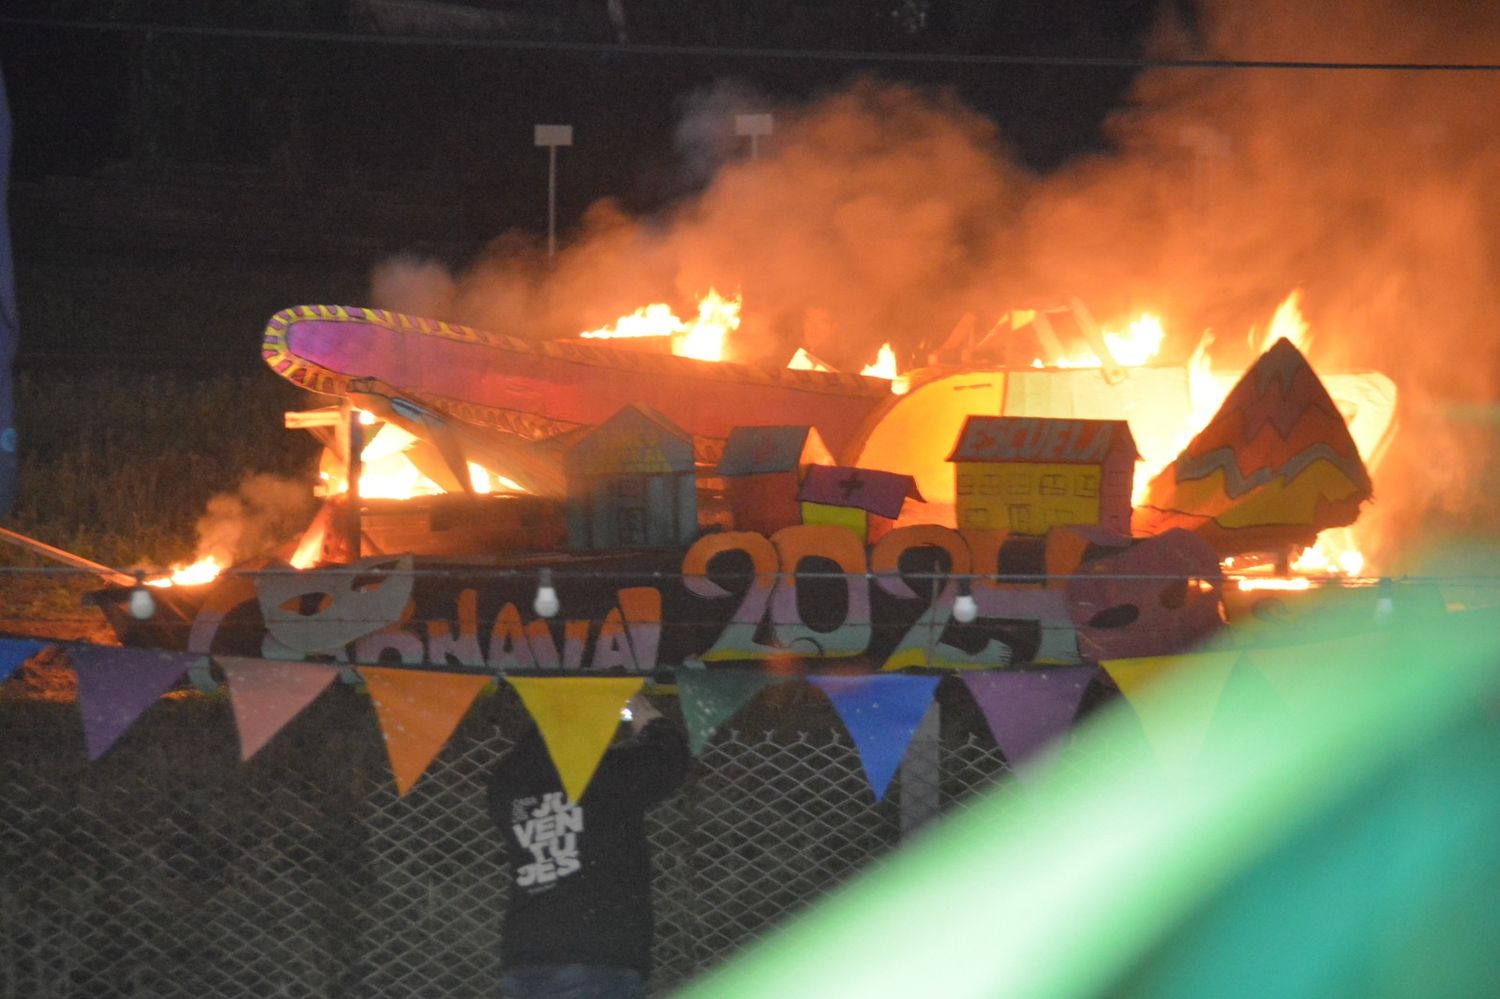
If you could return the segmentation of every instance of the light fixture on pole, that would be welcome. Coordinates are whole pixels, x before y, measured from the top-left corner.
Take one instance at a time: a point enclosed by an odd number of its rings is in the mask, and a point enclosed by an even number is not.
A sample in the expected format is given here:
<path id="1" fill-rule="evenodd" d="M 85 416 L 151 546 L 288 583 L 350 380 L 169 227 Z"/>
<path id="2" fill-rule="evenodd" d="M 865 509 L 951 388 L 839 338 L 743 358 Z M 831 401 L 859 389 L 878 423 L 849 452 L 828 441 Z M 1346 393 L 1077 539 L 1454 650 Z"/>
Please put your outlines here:
<path id="1" fill-rule="evenodd" d="M 773 130 L 773 116 L 769 113 L 757 113 L 755 114 L 738 114 L 734 115 L 735 127 L 735 135 L 742 137 L 749 136 L 751 143 L 751 160 L 758 159 L 758 139 L 762 136 L 769 136 Z"/>
<path id="2" fill-rule="evenodd" d="M 538 125 L 534 126 L 534 143 L 536 147 L 546 147 L 549 153 L 548 196 L 548 249 L 549 263 L 555 260 L 556 198 L 556 177 L 557 147 L 570 147 L 573 142 L 572 125 Z"/>

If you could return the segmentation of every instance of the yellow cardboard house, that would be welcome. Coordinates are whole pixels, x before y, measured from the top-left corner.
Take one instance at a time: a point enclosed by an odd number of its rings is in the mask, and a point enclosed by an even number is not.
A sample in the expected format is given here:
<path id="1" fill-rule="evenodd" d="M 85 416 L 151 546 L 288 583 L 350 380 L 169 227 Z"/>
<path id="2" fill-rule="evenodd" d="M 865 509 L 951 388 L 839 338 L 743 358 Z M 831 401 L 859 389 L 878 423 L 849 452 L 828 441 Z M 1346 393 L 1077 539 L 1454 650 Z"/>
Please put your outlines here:
<path id="1" fill-rule="evenodd" d="M 1041 535 L 1054 526 L 1070 524 L 1096 525 L 1119 534 L 1129 535 L 1134 468 L 1139 455 L 1128 425 L 1124 420 L 1059 419 L 991 416 L 968 416 L 949 460 L 955 467 L 955 515 L 958 528 Z"/>

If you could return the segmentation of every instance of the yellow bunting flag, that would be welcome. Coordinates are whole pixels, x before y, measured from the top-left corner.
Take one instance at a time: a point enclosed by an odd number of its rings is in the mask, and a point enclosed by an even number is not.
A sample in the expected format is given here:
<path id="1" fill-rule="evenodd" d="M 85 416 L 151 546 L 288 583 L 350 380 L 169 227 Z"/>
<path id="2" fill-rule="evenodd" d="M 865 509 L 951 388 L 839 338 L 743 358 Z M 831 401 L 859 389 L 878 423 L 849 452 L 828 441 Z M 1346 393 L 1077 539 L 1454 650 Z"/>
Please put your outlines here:
<path id="1" fill-rule="evenodd" d="M 1196 759 L 1226 680 L 1241 652 L 1223 652 L 1108 660 L 1100 663 L 1114 681 L 1137 715 L 1143 731 L 1162 763 L 1172 770 L 1183 772 Z"/>
<path id="2" fill-rule="evenodd" d="M 619 726 L 621 709 L 644 685 L 643 677 L 508 677 L 508 682 L 514 687 L 536 723 L 571 801 L 579 801 Z"/>
<path id="3" fill-rule="evenodd" d="M 415 783 L 449 738 L 481 689 L 492 680 L 490 676 L 362 666 L 357 669 L 366 683 L 374 703 L 399 794 L 404 795 Z"/>

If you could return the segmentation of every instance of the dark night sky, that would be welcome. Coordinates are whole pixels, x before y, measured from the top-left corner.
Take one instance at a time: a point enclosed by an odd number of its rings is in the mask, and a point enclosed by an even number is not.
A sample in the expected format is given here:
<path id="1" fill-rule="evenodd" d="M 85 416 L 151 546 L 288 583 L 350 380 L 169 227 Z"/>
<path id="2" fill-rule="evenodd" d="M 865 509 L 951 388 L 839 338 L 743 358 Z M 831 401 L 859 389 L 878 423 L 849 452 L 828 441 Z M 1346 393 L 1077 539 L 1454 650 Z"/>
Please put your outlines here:
<path id="1" fill-rule="evenodd" d="M 376 44 L 351 40 L 355 29 L 336 3 L 242 3 L 233 14 L 205 14 L 192 5 L 94 2 L 9 4 L 10 17 L 36 16 L 117 25 L 217 20 L 211 27 L 325 32 L 323 42 L 243 37 L 147 35 L 142 32 L 9 24 L 0 29 L 0 60 L 10 85 L 17 132 L 14 174 L 20 180 L 92 171 L 111 161 L 143 155 L 155 129 L 189 141 L 170 158 L 254 164 L 266 157 L 267 135 L 284 134 L 306 143 L 310 131 L 336 134 L 353 121 L 434 142 L 478 161 L 498 152 L 488 141 L 508 120 L 566 115 L 607 146 L 592 170 L 600 179 L 583 185 L 647 200 L 675 193 L 661 177 L 671 166 L 661 162 L 682 98 L 717 81 L 732 80 L 775 101 L 805 101 L 859 74 L 954 89 L 964 102 L 999 122 L 1005 138 L 1027 163 L 1043 170 L 1099 142 L 1098 125 L 1131 80 L 1129 70 L 959 65 L 921 61 L 861 63 L 835 57 L 849 51 L 955 54 L 1137 56 L 1155 4 L 1036 1 L 1003 4 L 932 0 L 904 4 L 846 4 L 845 23 L 821 23 L 805 14 L 821 5 L 790 3 L 751 5 L 759 15 L 692 14 L 713 4 L 627 3 L 637 43 L 808 52 L 800 58 L 578 54 Z M 561 23 L 522 21 L 512 41 L 611 43 L 599 4 L 471 3 L 471 7 L 572 11 Z M 920 28 L 894 18 L 903 6 L 920 13 Z M 171 93 L 176 85 L 194 88 L 195 94 Z"/>
<path id="2" fill-rule="evenodd" d="M 545 233 L 546 158 L 531 143 L 535 122 L 572 122 L 576 145 L 561 156 L 557 224 L 565 237 L 602 198 L 644 219 L 685 202 L 707 182 L 674 142 L 684 113 L 715 87 L 749 95 L 751 106 L 800 107 L 867 77 L 944 91 L 996 124 L 999 143 L 1028 168 L 1042 173 L 1102 144 L 1100 123 L 1123 100 L 1132 70 L 849 59 L 850 52 L 1132 57 L 1140 54 L 1157 6 L 1142 0 L 1102 5 L 1076 0 L 1020 0 L 1002 5 L 974 0 L 825 4 L 772 0 L 749 6 L 644 0 L 627 4 L 632 44 L 696 47 L 695 55 L 545 48 L 561 44 L 615 45 L 603 2 L 475 3 L 518 16 L 506 41 L 537 41 L 541 49 L 432 44 L 398 32 L 370 42 L 359 3 L 262 0 L 222 8 L 174 2 L 12 0 L 0 17 L 0 55 L 15 119 L 12 215 L 22 310 L 28 321 L 20 359 L 112 357 L 147 340 L 177 357 L 233 340 L 233 358 L 244 359 L 264 318 L 291 301 L 363 298 L 371 265 L 390 253 L 414 251 L 460 266 L 502 232 Z M 207 337 L 187 313 L 216 308 L 234 334 Z M 138 30 L 150 24 L 209 30 L 200 34 Z M 167 319 L 145 320 L 163 299 L 175 303 Z M 742 50 L 776 50 L 786 57 L 745 56 Z"/>

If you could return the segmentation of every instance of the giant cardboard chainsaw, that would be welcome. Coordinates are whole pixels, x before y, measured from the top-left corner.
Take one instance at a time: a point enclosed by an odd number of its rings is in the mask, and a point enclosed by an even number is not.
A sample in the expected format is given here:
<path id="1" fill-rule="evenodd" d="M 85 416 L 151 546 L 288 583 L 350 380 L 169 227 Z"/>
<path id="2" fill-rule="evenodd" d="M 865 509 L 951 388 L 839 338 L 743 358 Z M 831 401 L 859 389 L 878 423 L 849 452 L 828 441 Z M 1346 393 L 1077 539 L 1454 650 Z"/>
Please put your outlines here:
<path id="1" fill-rule="evenodd" d="M 699 360 L 615 347 L 607 342 L 533 341 L 382 310 L 333 306 L 297 306 L 275 315 L 264 334 L 263 356 L 276 373 L 309 390 L 351 398 L 446 450 L 490 454 L 531 492 L 558 496 L 562 489 L 560 441 L 582 426 L 596 426 L 630 403 L 647 403 L 692 436 L 700 467 L 714 464 L 734 426 L 814 426 L 841 464 L 911 475 L 927 503 L 909 508 L 907 519 L 953 526 L 954 472 L 947 458 L 967 416 L 982 415 L 1127 420 L 1144 458 L 1160 468 L 1177 454 L 1193 409 L 1187 368 L 1167 365 L 1116 370 L 1109 378 L 1102 369 L 1017 369 L 989 366 L 926 368 L 909 375 L 909 391 L 895 395 L 884 378 Z M 1360 456 L 1379 456 L 1393 429 L 1395 386 L 1376 372 L 1335 373 L 1320 380 L 1294 346 L 1282 340 L 1251 369 L 1214 422 L 1172 467 L 1178 485 L 1170 490 L 1165 477 L 1151 487 L 1151 515 L 1136 517 L 1136 534 L 1151 534 L 1175 525 L 1203 532 L 1223 556 L 1270 545 L 1307 544 L 1320 530 L 1350 523 L 1371 490 Z M 1266 461 L 1267 440 L 1282 432 L 1294 433 L 1299 454 L 1334 456 L 1344 483 L 1335 502 L 1308 501 L 1312 480 L 1330 469 L 1329 461 Z M 1233 465 L 1254 476 L 1211 490 L 1187 486 L 1192 456 L 1203 454 L 1210 436 L 1221 471 Z M 1253 395 L 1257 424 L 1239 433 L 1226 413 L 1241 411 Z M 1267 378 L 1287 389 L 1267 393 Z"/>

